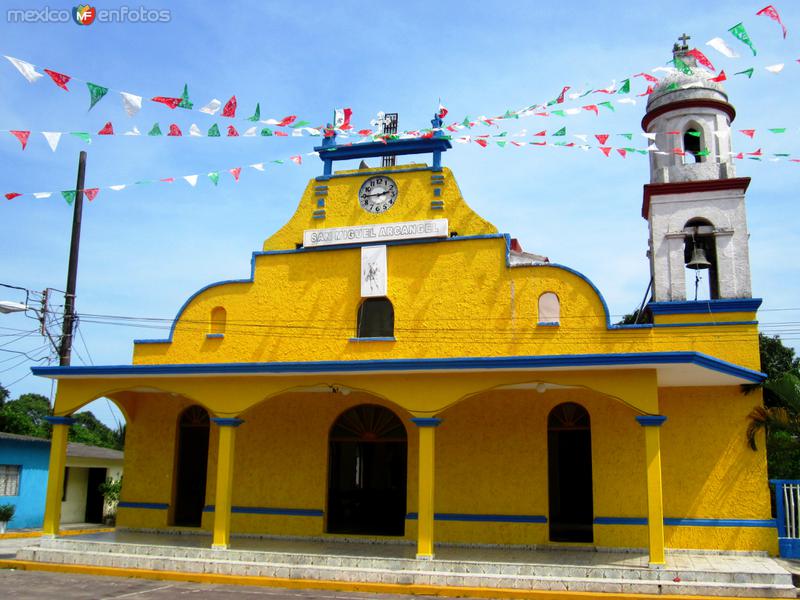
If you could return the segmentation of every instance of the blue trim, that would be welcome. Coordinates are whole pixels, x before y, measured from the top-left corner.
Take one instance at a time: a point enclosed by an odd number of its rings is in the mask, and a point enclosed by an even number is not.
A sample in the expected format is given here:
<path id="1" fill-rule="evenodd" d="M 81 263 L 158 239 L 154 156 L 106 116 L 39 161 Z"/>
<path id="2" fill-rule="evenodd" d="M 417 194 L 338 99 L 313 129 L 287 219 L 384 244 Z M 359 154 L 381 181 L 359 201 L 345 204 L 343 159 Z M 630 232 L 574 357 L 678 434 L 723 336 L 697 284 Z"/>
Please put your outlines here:
<path id="1" fill-rule="evenodd" d="M 413 167 L 402 169 L 359 171 L 351 173 L 340 173 L 320 176 L 316 177 L 316 181 L 327 181 L 331 179 L 353 177 L 363 177 L 366 175 L 372 176 L 377 175 L 390 175 L 398 173 L 406 173 L 428 171 L 434 171 L 433 167 L 424 166 L 422 167 Z"/>
<path id="2" fill-rule="evenodd" d="M 537 322 L 537 327 L 556 327 L 560 326 L 560 322 Z"/>
<path id="3" fill-rule="evenodd" d="M 691 364 L 756 383 L 764 380 L 767 375 L 698 352 L 688 351 L 671 352 L 564 355 L 513 356 L 403 359 L 386 359 L 335 361 L 179 364 L 147 365 L 75 366 L 66 367 L 54 366 L 31 367 L 32 373 L 38 376 L 63 377 L 77 376 L 148 375 L 206 375 L 229 374 L 287 374 L 376 372 L 431 371 L 451 370 L 540 369 L 557 367 L 578 368 L 582 367 L 681 364 Z"/>
<path id="4" fill-rule="evenodd" d="M 224 339 L 224 334 L 222 333 L 209 333 L 205 335 L 207 339 Z"/>
<path id="5" fill-rule="evenodd" d="M 165 510 L 169 508 L 169 504 L 163 503 L 132 502 L 126 501 L 119 501 L 118 508 L 152 509 L 157 510 Z"/>
<path id="6" fill-rule="evenodd" d="M 779 537 L 779 555 L 784 558 L 793 558 L 795 559 L 800 558 L 800 539 L 792 538 Z"/>
<path id="7" fill-rule="evenodd" d="M 242 514 L 276 515 L 287 516 L 299 516 L 322 517 L 324 514 L 322 510 L 316 509 L 303 509 L 285 508 L 263 507 L 231 506 L 231 513 Z M 208 505 L 203 508 L 203 513 L 213 513 L 215 509 L 215 505 Z"/>
<path id="8" fill-rule="evenodd" d="M 308 252 L 331 251 L 361 248 L 365 246 L 381 245 L 392 246 L 409 245 L 431 243 L 436 243 L 470 241 L 481 239 L 499 239 L 506 236 L 503 234 L 480 234 L 480 235 L 448 237 L 446 238 L 426 238 L 402 240 L 392 240 L 371 242 L 297 248 L 288 250 L 280 250 L 262 251 L 254 253 L 254 256 L 265 256 L 306 253 Z"/>
<path id="9" fill-rule="evenodd" d="M 75 423 L 76 419 L 71 417 L 63 416 L 45 416 L 44 419 L 52 425 L 71 425 Z"/>
<path id="10" fill-rule="evenodd" d="M 444 210 L 444 205 L 442 204 L 433 204 L 432 202 L 431 206 L 431 210 L 442 211 Z"/>
<path id="11" fill-rule="evenodd" d="M 244 420 L 237 418 L 213 418 L 210 420 L 219 426 L 224 426 L 237 427 L 243 423 L 244 423 Z"/>
<path id="12" fill-rule="evenodd" d="M 393 337 L 354 337 L 349 339 L 350 342 L 377 342 L 396 341 L 396 338 L 392 336 Z"/>
<path id="13" fill-rule="evenodd" d="M 514 515 L 492 514 L 442 513 L 434 513 L 434 521 L 450 521 L 473 522 L 499 522 L 522 523 L 547 523 L 547 518 L 542 515 Z M 411 512 L 406 515 L 406 520 L 418 520 L 418 512 Z"/>
<path id="14" fill-rule="evenodd" d="M 442 418 L 411 418 L 410 420 L 419 427 L 435 427 L 439 426 L 442 422 Z"/>
<path id="15" fill-rule="evenodd" d="M 317 206 L 320 208 L 325 207 L 325 199 L 323 198 L 319 198 L 317 201 Z"/>
<path id="16" fill-rule="evenodd" d="M 692 314 L 709 313 L 732 312 L 756 312 L 762 303 L 762 299 L 758 298 L 749 298 L 745 299 L 721 299 L 698 301 L 656 302 L 652 302 L 648 303 L 647 307 L 654 315 L 671 314 Z"/>
<path id="17" fill-rule="evenodd" d="M 326 190 L 328 189 L 328 186 L 326 185 L 318 185 L 314 186 L 314 188 L 315 191 Z"/>
<path id="18" fill-rule="evenodd" d="M 434 198 L 435 197 L 440 197 L 441 195 L 442 189 L 440 188 L 435 188 L 433 191 Z"/>
<path id="19" fill-rule="evenodd" d="M 690 518 L 664 518 L 664 524 L 668 526 L 693 526 L 716 527 L 763 527 L 776 528 L 776 523 L 775 519 L 712 519 Z"/>
<path id="20" fill-rule="evenodd" d="M 787 534 L 786 527 L 784 502 L 782 501 L 783 493 L 783 486 L 788 484 L 791 485 L 796 485 L 800 484 L 800 480 L 792 480 L 774 479 L 769 481 L 770 484 L 775 486 L 776 508 L 776 517 L 778 533 L 779 538 L 786 538 Z M 788 555 L 784 555 L 783 549 L 781 549 L 781 556 L 790 556 Z"/>
<path id="21" fill-rule="evenodd" d="M 595 517 L 593 523 L 597 525 L 648 525 L 648 519 L 644 517 Z"/>
<path id="22" fill-rule="evenodd" d="M 636 416 L 635 419 L 641 426 L 645 427 L 650 426 L 659 427 L 667 420 L 667 416 L 657 415 L 647 415 L 643 416 Z"/>
<path id="23" fill-rule="evenodd" d="M 416 138 L 404 140 L 395 140 L 383 142 L 370 142 L 361 144 L 326 146 L 313 147 L 323 162 L 370 158 L 376 157 L 443 152 L 453 147 L 448 139 L 438 137 L 431 138 Z"/>
<path id="24" fill-rule="evenodd" d="M 758 321 L 718 321 L 710 322 L 672 323 L 653 324 L 653 327 L 708 327 L 742 325 L 758 325 Z"/>

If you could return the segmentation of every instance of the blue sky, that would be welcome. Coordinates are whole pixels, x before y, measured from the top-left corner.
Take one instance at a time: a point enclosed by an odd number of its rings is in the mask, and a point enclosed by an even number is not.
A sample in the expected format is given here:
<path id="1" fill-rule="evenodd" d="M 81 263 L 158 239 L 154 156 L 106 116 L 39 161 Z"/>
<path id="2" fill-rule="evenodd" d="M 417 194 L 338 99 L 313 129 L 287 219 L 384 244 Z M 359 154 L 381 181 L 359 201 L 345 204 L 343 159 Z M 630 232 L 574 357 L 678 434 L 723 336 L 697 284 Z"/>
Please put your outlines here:
<path id="1" fill-rule="evenodd" d="M 241 116 L 249 116 L 259 101 L 263 119 L 294 114 L 317 125 L 329 120 L 334 107 L 352 107 L 354 125 L 364 128 L 379 110 L 399 112 L 401 130 L 426 127 L 440 99 L 449 110 L 447 122 L 497 114 L 555 98 L 563 87 L 598 89 L 668 62 L 673 41 L 683 32 L 731 79 L 725 84 L 738 115 L 733 128 L 758 130 L 754 141 L 735 133 L 734 151 L 800 154 L 796 93 L 800 83 L 800 6 L 786 2 L 775 4 L 790 32 L 785 41 L 776 22 L 755 15 L 765 2 L 709 2 L 696 11 L 659 3 L 407 2 L 311 2 L 132 2 L 128 6 L 170 10 L 170 23 L 15 24 L 0 13 L 1 53 L 104 86 L 144 96 L 178 96 L 186 83 L 195 106 L 236 95 Z M 306 155 L 302 166 L 269 164 L 263 174 L 246 166 L 310 152 L 319 138 L 210 138 L 94 137 L 91 146 L 67 135 L 54 153 L 35 132 L 25 152 L 11 135 L 0 132 L 1 193 L 74 189 L 78 151 L 88 150 L 87 188 L 200 173 L 196 189 L 183 182 L 134 186 L 118 192 L 103 190 L 84 210 L 77 307 L 80 314 L 172 318 L 187 297 L 209 282 L 249 276 L 250 254 L 292 214 L 308 179 L 322 172 L 320 160 Z M 642 188 L 650 176 L 646 156 L 605 157 L 598 151 L 548 147 L 481 147 L 458 144 L 443 157 L 471 206 L 530 250 L 585 273 L 601 290 L 615 316 L 638 307 L 648 282 L 647 225 L 640 215 Z M 763 297 L 762 330 L 782 334 L 791 345 L 800 341 L 800 280 L 797 188 L 800 183 L 800 163 L 743 160 L 737 164 L 737 175 L 753 177 L 747 197 L 754 296 Z M 75 80 L 67 93 L 44 78 L 31 86 L 5 60 L 0 66 L 0 128 L 37 131 L 96 131 L 110 120 L 118 134 L 136 125 L 144 134 L 158 121 L 164 133 L 175 122 L 186 134 L 193 122 L 204 132 L 215 122 L 227 126 L 230 120 L 148 103 L 131 119 L 113 90 L 90 111 L 86 84 Z M 36 290 L 65 287 L 72 210 L 56 195 L 49 199 L 20 198 L 0 203 L 0 282 Z M 617 104 L 617 111 L 501 122 L 501 129 L 478 127 L 457 135 L 508 132 L 554 130 L 566 125 L 570 142 L 574 134 L 611 133 L 609 145 L 646 147 L 639 125 L 645 110 L 641 77 L 632 82 L 636 105 Z M 84 316 L 75 364 L 130 364 L 133 338 L 161 337 L 164 331 L 92 323 Z M 50 382 L 28 375 L 30 362 L 0 351 L 0 380 L 15 396 L 30 391 L 51 395 Z M 46 344 L 37 334 L 15 339 L 36 324 L 20 315 L 0 315 L 0 350 L 32 351 Z M 726 30 L 742 20 L 759 52 L 755 57 Z M 704 43 L 722 36 L 742 57 L 728 60 Z M 239 184 L 224 171 L 216 188 L 204 174 L 244 166 Z M 18 2 L 20 8 L 72 8 L 73 3 Z M 107 402 L 89 406 L 102 419 L 113 422 Z M 570 104 L 574 107 L 607 99 L 598 94 Z M 785 62 L 785 70 L 774 76 L 763 67 Z M 756 72 L 750 80 L 732 73 L 753 66 Z M 3 290 L 0 299 L 21 300 L 12 290 Z M 785 135 L 767 134 L 769 127 L 787 127 Z M 97 3 L 97 9 L 120 7 L 119 3 Z M 615 134 L 634 132 L 633 144 Z"/>

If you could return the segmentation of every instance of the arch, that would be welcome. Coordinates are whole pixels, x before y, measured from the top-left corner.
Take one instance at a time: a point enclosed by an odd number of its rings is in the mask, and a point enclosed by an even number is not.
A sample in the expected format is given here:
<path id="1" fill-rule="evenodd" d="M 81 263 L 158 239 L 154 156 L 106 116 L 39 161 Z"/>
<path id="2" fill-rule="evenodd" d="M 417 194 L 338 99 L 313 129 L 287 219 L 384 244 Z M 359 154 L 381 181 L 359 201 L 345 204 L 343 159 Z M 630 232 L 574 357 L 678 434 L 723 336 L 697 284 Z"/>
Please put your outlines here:
<path id="1" fill-rule="evenodd" d="M 359 307 L 357 322 L 357 338 L 390 338 L 394 336 L 394 311 L 392 303 L 389 299 L 385 298 L 368 298 L 363 301 Z"/>
<path id="2" fill-rule="evenodd" d="M 224 334 L 226 328 L 227 312 L 225 308 L 221 306 L 217 306 L 212 309 L 210 314 L 209 329 L 209 334 Z"/>
<path id="3" fill-rule="evenodd" d="M 591 433 L 589 412 L 582 406 L 572 401 L 556 405 L 549 413 L 547 426 L 548 445 L 549 532 L 551 541 L 560 542 L 593 542 L 593 497 L 592 474 Z"/>
<path id="4" fill-rule="evenodd" d="M 172 517 L 173 524 L 179 526 L 200 527 L 205 500 L 208 460 L 210 420 L 208 411 L 200 405 L 194 404 L 182 411 L 178 418 L 173 504 L 174 510 Z"/>
<path id="5" fill-rule="evenodd" d="M 326 532 L 331 533 L 344 533 L 364 535 L 382 535 L 403 536 L 405 531 L 408 444 L 405 426 L 398 416 L 388 408 L 375 404 L 359 404 L 341 413 L 329 431 L 329 457 Z"/>
<path id="6" fill-rule="evenodd" d="M 704 299 L 699 297 L 700 279 L 700 271 L 708 270 L 707 283 L 708 281 L 707 293 L 709 299 L 719 299 L 718 265 L 717 261 L 716 242 L 714 235 L 714 226 L 709 220 L 703 217 L 695 217 L 688 220 L 682 228 L 685 234 L 684 243 L 684 263 L 687 267 L 686 282 L 687 291 L 694 287 L 695 291 L 694 299 Z M 706 259 L 707 266 L 699 266 L 695 258 Z"/>
<path id="7" fill-rule="evenodd" d="M 704 162 L 705 158 L 703 151 L 705 147 L 705 135 L 702 126 L 692 121 L 690 121 L 684 126 L 682 139 L 684 154 L 684 163 L 696 162 L 697 163 Z"/>
<path id="8" fill-rule="evenodd" d="M 540 295 L 538 301 L 538 324 L 555 325 L 560 324 L 560 302 L 557 294 L 550 292 L 545 292 Z"/>

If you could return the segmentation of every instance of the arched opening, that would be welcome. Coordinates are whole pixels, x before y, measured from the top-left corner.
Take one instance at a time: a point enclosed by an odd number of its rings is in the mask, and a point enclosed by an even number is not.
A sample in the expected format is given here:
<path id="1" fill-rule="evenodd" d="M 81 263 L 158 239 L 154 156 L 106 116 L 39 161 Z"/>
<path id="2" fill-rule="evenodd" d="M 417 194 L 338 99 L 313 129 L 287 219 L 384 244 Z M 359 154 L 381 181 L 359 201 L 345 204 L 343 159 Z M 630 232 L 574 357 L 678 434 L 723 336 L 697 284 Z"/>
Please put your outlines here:
<path id="1" fill-rule="evenodd" d="M 554 407 L 548 417 L 548 473 L 549 495 L 549 524 L 550 540 L 558 542 L 593 542 L 593 502 L 590 418 L 586 409 L 576 403 L 566 402 Z"/>
<path id="2" fill-rule="evenodd" d="M 558 325 L 560 322 L 560 304 L 558 296 L 552 292 L 546 292 L 540 295 L 538 302 L 538 324 L 543 325 Z"/>
<path id="3" fill-rule="evenodd" d="M 179 418 L 176 469 L 174 495 L 174 505 L 173 524 L 181 526 L 200 527 L 205 500 L 209 441 L 210 418 L 207 411 L 199 405 L 193 405 L 183 411 Z"/>
<path id="4" fill-rule="evenodd" d="M 702 151 L 703 146 L 702 133 L 696 126 L 690 126 L 683 135 L 684 155 L 685 162 L 703 162 L 704 154 Z"/>
<path id="5" fill-rule="evenodd" d="M 359 308 L 358 315 L 357 338 L 365 338 L 394 337 L 394 312 L 392 304 L 387 298 L 368 298 L 363 301 Z"/>
<path id="6" fill-rule="evenodd" d="M 226 326 L 226 309 L 220 305 L 212 309 L 210 317 L 209 330 L 209 334 L 224 334 Z"/>
<path id="7" fill-rule="evenodd" d="M 713 233 L 714 228 L 711 222 L 702 218 L 693 218 L 686 223 L 683 230 L 685 235 L 684 248 L 684 262 L 686 266 L 686 299 L 703 300 L 719 298 L 717 260 L 715 239 Z"/>
<path id="8" fill-rule="evenodd" d="M 402 421 L 390 410 L 379 405 L 363 404 L 349 409 L 337 418 L 329 433 L 329 471 L 327 513 L 327 532 L 369 535 L 403 535 L 405 527 L 407 467 L 407 434 Z"/>

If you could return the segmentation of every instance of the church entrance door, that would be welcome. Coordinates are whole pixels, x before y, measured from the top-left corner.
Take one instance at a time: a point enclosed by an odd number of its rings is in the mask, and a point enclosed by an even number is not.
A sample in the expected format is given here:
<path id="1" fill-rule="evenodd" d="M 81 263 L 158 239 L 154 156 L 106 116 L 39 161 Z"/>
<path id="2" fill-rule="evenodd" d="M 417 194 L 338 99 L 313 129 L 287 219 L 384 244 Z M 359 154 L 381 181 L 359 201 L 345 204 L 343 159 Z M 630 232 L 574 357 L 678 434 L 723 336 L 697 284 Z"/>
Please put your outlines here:
<path id="1" fill-rule="evenodd" d="M 548 418 L 548 469 L 549 491 L 549 522 L 550 540 L 558 542 L 593 542 L 593 500 L 591 439 L 589 413 L 581 406 L 574 403 L 563 403 L 553 409 Z"/>
<path id="2" fill-rule="evenodd" d="M 329 437 L 329 464 L 327 532 L 367 535 L 403 535 L 405 526 L 407 466 L 407 434 L 402 422 L 392 411 L 379 405 L 365 404 L 351 408 L 339 416 L 331 429 Z"/>
<path id="3" fill-rule="evenodd" d="M 209 441 L 209 416 L 207 411 L 199 406 L 195 405 L 188 408 L 182 413 L 179 421 L 174 510 L 173 525 L 196 527 L 200 527 L 205 500 Z"/>

